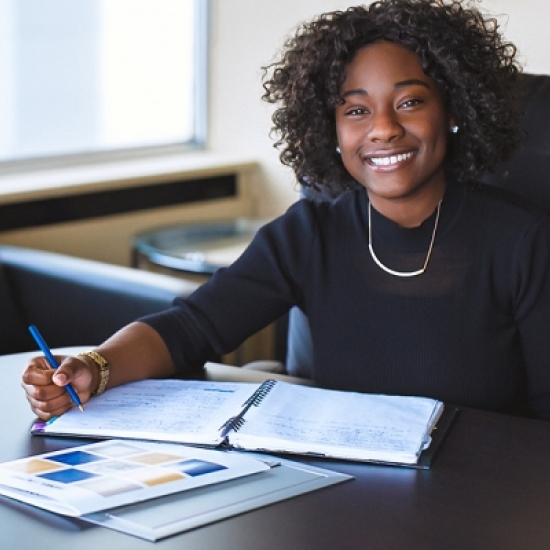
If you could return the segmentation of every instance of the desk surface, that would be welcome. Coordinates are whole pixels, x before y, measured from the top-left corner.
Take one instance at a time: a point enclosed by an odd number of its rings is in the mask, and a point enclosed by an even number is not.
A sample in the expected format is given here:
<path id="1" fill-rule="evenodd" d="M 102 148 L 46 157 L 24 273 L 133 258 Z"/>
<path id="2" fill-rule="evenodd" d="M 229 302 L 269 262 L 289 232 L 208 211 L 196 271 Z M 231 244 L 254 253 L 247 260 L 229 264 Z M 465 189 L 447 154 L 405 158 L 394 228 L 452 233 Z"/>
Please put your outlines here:
<path id="1" fill-rule="evenodd" d="M 441 550 L 512 549 L 547 550 L 550 546 L 550 424 L 472 410 L 462 410 L 430 471 L 318 460 L 315 464 L 354 475 L 355 480 L 282 502 L 155 543 L 159 549 L 285 549 L 378 550 L 404 549 Z M 153 548 L 152 543 L 35 509 L 0 497 L 0 531 L 3 548 L 34 549 L 72 548 L 83 550 L 111 547 L 130 549 Z M 4 425 L 1 437 L 0 462 L 82 443 L 82 441 L 29 436 L 29 429 L 33 418 L 19 386 L 20 375 L 30 353 L 0 358 L 0 370 L 3 376 L 0 395 Z"/>

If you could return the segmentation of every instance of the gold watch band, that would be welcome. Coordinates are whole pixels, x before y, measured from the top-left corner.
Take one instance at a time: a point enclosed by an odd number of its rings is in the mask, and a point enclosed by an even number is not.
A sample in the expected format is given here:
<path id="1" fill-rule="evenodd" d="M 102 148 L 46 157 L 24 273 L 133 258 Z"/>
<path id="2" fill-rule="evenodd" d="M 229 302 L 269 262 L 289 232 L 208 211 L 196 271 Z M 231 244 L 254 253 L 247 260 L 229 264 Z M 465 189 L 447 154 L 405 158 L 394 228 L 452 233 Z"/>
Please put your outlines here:
<path id="1" fill-rule="evenodd" d="M 83 352 L 77 354 L 77 356 L 87 357 L 91 359 L 95 364 L 98 368 L 99 374 L 99 383 L 97 389 L 90 395 L 94 396 L 101 395 L 105 391 L 109 378 L 109 365 L 106 359 L 96 351 L 91 350 Z"/>

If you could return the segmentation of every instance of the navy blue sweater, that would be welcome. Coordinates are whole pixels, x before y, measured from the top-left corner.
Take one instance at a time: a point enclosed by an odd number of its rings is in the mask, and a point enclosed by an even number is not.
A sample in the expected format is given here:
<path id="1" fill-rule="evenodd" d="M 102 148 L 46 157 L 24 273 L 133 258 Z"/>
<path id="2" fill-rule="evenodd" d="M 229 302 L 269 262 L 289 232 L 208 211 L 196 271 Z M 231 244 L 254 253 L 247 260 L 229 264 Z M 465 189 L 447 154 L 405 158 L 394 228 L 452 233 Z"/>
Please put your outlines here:
<path id="1" fill-rule="evenodd" d="M 143 319 L 161 334 L 183 375 L 191 375 L 212 356 L 233 350 L 247 337 L 279 317 L 293 305 L 299 305 L 309 317 L 315 353 L 314 380 L 324 387 L 367 392 L 430 396 L 458 405 L 550 419 L 550 217 L 500 190 L 484 186 L 449 185 L 443 201 L 433 252 L 426 272 L 418 277 L 399 278 L 382 271 L 373 261 L 368 251 L 367 196 L 363 189 L 346 193 L 333 202 L 298 201 L 282 216 L 264 227 L 241 257 L 232 266 L 220 270 L 187 300 L 176 300 L 172 309 Z M 377 256 L 390 268 L 402 271 L 418 270 L 424 263 L 434 225 L 435 213 L 418 228 L 404 229 L 373 210 L 373 243 Z"/>

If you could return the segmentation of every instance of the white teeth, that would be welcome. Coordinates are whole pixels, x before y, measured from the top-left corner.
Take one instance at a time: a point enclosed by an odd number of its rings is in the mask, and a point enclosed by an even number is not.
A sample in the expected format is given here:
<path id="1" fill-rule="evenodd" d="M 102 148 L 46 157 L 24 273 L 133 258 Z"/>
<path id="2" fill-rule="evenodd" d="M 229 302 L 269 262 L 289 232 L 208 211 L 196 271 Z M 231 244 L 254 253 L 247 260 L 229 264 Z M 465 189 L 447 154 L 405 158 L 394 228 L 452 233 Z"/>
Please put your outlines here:
<path id="1" fill-rule="evenodd" d="M 372 157 L 369 159 L 372 164 L 379 166 L 392 165 L 410 158 L 413 156 L 413 151 L 405 154 L 401 154 L 384 157 Z"/>

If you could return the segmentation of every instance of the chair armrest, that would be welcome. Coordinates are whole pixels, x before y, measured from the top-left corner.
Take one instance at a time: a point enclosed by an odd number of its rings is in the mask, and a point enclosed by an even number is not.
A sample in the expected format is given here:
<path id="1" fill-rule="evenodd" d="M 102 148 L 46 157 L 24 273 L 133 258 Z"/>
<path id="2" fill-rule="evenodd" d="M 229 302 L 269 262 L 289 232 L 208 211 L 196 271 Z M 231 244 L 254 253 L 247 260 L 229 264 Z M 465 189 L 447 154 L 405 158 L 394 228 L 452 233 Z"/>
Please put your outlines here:
<path id="1" fill-rule="evenodd" d="M 208 362 L 205 366 L 205 376 L 206 380 L 229 382 L 239 382 L 260 383 L 270 379 L 285 381 L 291 383 L 303 385 L 315 385 L 312 381 L 308 379 L 300 378 L 281 374 L 277 374 L 268 372 L 248 369 L 216 363 Z"/>
<path id="2" fill-rule="evenodd" d="M 14 247 L 0 246 L 0 262 L 24 322 L 38 326 L 51 347 L 72 346 L 101 342 L 122 327 L 137 318 L 169 307 L 176 296 L 186 296 L 193 292 L 199 284 L 164 275 L 53 253 Z M 35 345 L 29 335 L 29 350 L 35 349 Z"/>
<path id="3" fill-rule="evenodd" d="M 240 368 L 244 369 L 248 369 L 256 371 L 261 371 L 270 373 L 281 374 L 285 374 L 285 367 L 283 363 L 279 361 L 275 360 L 257 360 L 244 364 Z"/>

